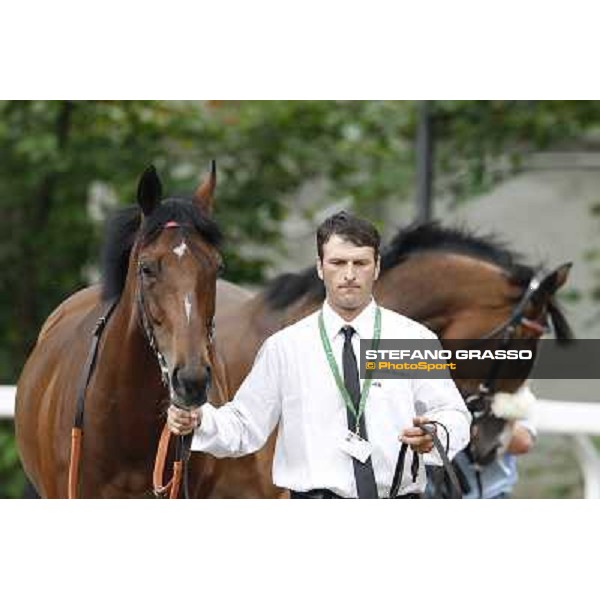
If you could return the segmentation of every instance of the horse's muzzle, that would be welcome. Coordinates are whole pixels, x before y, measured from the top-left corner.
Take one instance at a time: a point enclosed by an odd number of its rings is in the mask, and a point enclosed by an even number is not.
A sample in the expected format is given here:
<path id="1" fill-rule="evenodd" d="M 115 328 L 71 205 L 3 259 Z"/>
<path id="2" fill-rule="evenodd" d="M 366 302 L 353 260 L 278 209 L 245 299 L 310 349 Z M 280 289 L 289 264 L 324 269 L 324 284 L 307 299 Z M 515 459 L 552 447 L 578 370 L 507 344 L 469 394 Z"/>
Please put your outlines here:
<path id="1" fill-rule="evenodd" d="M 211 382 L 211 370 L 209 366 L 199 369 L 176 368 L 173 372 L 172 377 L 172 385 L 175 392 L 175 397 L 171 402 L 180 408 L 187 409 L 199 407 L 206 403 Z"/>

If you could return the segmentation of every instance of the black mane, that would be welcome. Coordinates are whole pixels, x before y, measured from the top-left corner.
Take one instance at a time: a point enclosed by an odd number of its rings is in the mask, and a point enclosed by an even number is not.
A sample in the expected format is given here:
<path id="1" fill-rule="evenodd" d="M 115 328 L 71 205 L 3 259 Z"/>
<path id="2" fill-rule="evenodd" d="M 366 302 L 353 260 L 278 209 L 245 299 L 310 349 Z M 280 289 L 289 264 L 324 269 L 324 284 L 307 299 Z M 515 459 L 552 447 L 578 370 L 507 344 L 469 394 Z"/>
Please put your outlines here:
<path id="1" fill-rule="evenodd" d="M 498 266 L 505 271 L 513 283 L 522 287 L 526 285 L 533 275 L 534 269 L 521 263 L 521 256 L 511 250 L 502 242 L 493 236 L 477 235 L 464 229 L 445 227 L 436 222 L 420 225 L 411 225 L 401 229 L 382 252 L 381 263 L 382 272 L 389 270 L 402 262 L 413 254 L 425 252 L 452 252 L 477 258 Z M 274 310 L 282 309 L 303 297 L 314 301 L 323 300 L 325 296 L 324 284 L 318 277 L 314 266 L 297 273 L 282 274 L 267 284 L 265 292 L 267 302 Z"/>
<path id="2" fill-rule="evenodd" d="M 419 225 L 411 225 L 400 230 L 382 253 L 382 269 L 386 270 L 398 264 L 414 253 L 425 252 L 452 252 L 478 258 L 501 267 L 509 272 L 522 257 L 518 254 L 508 249 L 505 243 L 499 240 L 494 235 L 477 235 L 463 228 L 444 227 L 436 222 Z"/>
<path id="3" fill-rule="evenodd" d="M 125 283 L 131 250 L 138 236 L 142 244 L 146 244 L 154 238 L 168 221 L 175 221 L 188 228 L 192 229 L 202 236 L 204 240 L 212 246 L 218 247 L 221 241 L 221 234 L 215 222 L 198 208 L 192 200 L 181 198 L 171 198 L 161 202 L 151 214 L 142 221 L 140 206 L 129 206 L 118 211 L 108 220 L 105 228 L 103 246 L 101 255 L 102 275 L 102 300 L 112 299 L 121 296 Z"/>

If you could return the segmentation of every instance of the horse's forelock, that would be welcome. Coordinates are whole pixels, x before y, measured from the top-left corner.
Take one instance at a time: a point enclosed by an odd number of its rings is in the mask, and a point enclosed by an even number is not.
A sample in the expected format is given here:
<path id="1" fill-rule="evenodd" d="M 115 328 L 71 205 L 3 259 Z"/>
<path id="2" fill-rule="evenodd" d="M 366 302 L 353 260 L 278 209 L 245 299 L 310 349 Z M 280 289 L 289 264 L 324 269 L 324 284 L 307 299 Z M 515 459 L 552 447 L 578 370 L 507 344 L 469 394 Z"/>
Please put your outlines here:
<path id="1" fill-rule="evenodd" d="M 218 248 L 222 239 L 222 235 L 217 225 L 210 216 L 202 212 L 191 200 L 180 198 L 166 199 L 148 216 L 142 220 L 140 208 L 136 206 L 125 207 L 112 215 L 105 226 L 104 239 L 101 255 L 102 273 L 102 298 L 106 301 L 120 296 L 125 286 L 131 252 L 139 233 L 142 245 L 155 238 L 169 221 L 174 221 L 197 232 L 210 245 Z"/>
<path id="2" fill-rule="evenodd" d="M 218 247 L 222 240 L 222 235 L 215 221 L 206 213 L 201 211 L 195 202 L 189 199 L 179 198 L 171 198 L 164 201 L 147 217 L 142 221 L 141 236 L 142 243 L 147 243 L 159 234 L 168 222 L 175 222 L 182 226 L 195 230 L 211 246 Z"/>

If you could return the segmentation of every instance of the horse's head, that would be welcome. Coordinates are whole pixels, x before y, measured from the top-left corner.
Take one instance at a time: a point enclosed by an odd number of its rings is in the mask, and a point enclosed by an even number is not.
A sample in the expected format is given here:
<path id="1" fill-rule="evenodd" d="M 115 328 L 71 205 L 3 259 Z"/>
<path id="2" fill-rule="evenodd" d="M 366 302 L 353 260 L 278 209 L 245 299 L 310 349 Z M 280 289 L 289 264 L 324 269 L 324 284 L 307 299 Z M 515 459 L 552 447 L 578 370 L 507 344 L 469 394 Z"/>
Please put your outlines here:
<path id="1" fill-rule="evenodd" d="M 211 366 L 214 361 L 213 337 L 217 277 L 222 264 L 218 248 L 220 233 L 210 217 L 216 180 L 215 166 L 213 161 L 209 178 L 197 190 L 192 199 L 176 198 L 162 199 L 162 187 L 154 167 L 149 167 L 143 174 L 139 183 L 137 198 L 142 214 L 141 223 L 135 248 L 130 260 L 135 274 L 135 293 L 138 315 L 148 341 L 160 364 L 164 383 L 168 386 L 172 402 L 182 407 L 198 406 L 206 401 L 211 379 Z"/>
<path id="2" fill-rule="evenodd" d="M 556 301 L 555 294 L 566 282 L 571 265 L 567 263 L 551 271 L 541 269 L 523 279 L 522 274 L 528 272 L 528 267 L 518 267 L 508 281 L 517 288 L 506 319 L 478 338 L 488 345 L 492 343 L 507 350 L 517 345 L 519 349 L 531 349 L 535 358 L 539 338 L 553 328 L 558 344 L 564 344 L 572 339 L 572 332 Z M 508 424 L 521 416 L 509 407 L 511 397 L 497 392 L 517 393 L 533 368 L 533 360 L 524 364 L 507 361 L 497 369 L 492 368 L 483 381 L 477 382 L 478 387 L 466 396 L 467 405 L 473 414 L 473 427 L 470 451 L 475 463 L 485 465 L 493 460 L 498 449 L 508 441 L 510 429 Z"/>
<path id="3" fill-rule="evenodd" d="M 573 336 L 556 300 L 555 294 L 566 282 L 570 265 L 563 265 L 552 271 L 536 270 L 520 263 L 520 257 L 493 236 L 477 235 L 463 229 L 444 227 L 434 222 L 401 229 L 382 254 L 382 272 L 376 290 L 376 297 L 383 305 L 423 323 L 435 332 L 445 346 L 466 342 L 475 347 L 485 344 L 485 349 L 494 349 L 519 340 L 519 349 L 531 349 L 535 355 L 539 339 L 551 323 L 559 343 L 567 342 Z M 472 449 L 478 461 L 491 460 L 501 443 L 507 420 L 491 411 L 495 392 L 515 393 L 526 380 L 533 365 L 504 361 L 497 372 L 481 372 L 476 379 L 454 379 L 474 416 Z"/>
<path id="4" fill-rule="evenodd" d="M 521 265 L 514 265 L 509 272 L 495 265 L 483 264 L 477 265 L 480 275 L 474 273 L 469 276 L 477 283 L 469 292 L 469 297 L 462 300 L 460 308 L 450 314 L 439 334 L 442 340 L 468 340 L 475 348 L 479 345 L 486 349 L 496 349 L 505 346 L 530 350 L 536 356 L 538 341 L 542 335 L 553 330 L 559 344 L 567 343 L 572 337 L 571 330 L 555 298 L 556 291 L 565 284 L 571 266 L 570 262 L 551 271 L 541 268 L 537 270 Z M 524 369 L 524 365 L 504 361 L 494 375 L 494 391 L 512 392 L 517 390 L 530 373 L 533 362 L 528 363 L 528 369 Z M 476 394 L 483 380 L 460 380 L 456 381 L 464 395 Z"/>

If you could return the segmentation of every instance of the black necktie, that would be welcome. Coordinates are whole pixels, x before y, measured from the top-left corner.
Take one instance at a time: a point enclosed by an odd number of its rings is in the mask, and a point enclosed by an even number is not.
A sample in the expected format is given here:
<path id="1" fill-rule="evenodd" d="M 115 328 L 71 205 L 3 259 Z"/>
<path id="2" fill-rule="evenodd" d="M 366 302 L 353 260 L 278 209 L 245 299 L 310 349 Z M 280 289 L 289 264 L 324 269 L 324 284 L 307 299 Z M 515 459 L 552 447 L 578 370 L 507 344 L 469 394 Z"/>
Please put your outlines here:
<path id="1" fill-rule="evenodd" d="M 360 383 L 356 359 L 351 342 L 352 337 L 355 331 L 351 326 L 345 326 L 341 330 L 345 338 L 342 363 L 343 361 L 344 382 L 349 395 L 358 414 L 360 399 Z M 377 488 L 372 463 L 370 456 L 364 464 L 353 457 L 353 464 L 358 495 L 359 498 L 378 498 Z M 350 408 L 347 407 L 348 426 L 351 431 L 356 431 L 356 419 Z M 360 420 L 359 427 L 359 431 L 361 438 L 368 440 L 365 424 L 364 413 Z"/>

